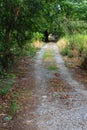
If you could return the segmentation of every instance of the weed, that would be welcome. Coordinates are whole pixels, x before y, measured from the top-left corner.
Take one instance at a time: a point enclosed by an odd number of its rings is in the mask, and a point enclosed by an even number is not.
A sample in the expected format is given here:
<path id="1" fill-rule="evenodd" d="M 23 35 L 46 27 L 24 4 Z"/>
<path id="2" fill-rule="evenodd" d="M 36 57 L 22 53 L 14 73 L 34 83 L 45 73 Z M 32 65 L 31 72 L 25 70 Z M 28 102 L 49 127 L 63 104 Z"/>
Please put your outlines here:
<path id="1" fill-rule="evenodd" d="M 35 40 L 40 40 L 44 39 L 44 35 L 42 33 L 38 32 L 34 32 L 32 35 L 32 40 L 35 41 L 33 40 L 37 41 Z"/>
<path id="2" fill-rule="evenodd" d="M 9 92 L 7 91 L 9 91 L 11 87 L 13 82 L 9 82 L 5 87 L 1 88 L 0 89 L 0 94 L 1 96 L 7 93 Z"/>
<path id="3" fill-rule="evenodd" d="M 16 76 L 13 74 L 8 74 L 4 75 L 5 76 L 1 79 L 0 90 L 0 96 L 1 96 L 8 93 L 8 92 L 11 88 L 12 85 L 15 81 Z"/>
<path id="4" fill-rule="evenodd" d="M 24 50 L 24 54 L 22 55 L 25 55 L 26 57 L 26 55 L 30 57 L 34 57 L 39 49 L 39 48 L 34 47 L 33 44 L 29 43 L 27 43 Z"/>
<path id="5" fill-rule="evenodd" d="M 46 50 L 46 51 L 43 56 L 43 60 L 47 60 L 46 59 L 54 57 L 54 53 L 53 50 Z"/>
<path id="6" fill-rule="evenodd" d="M 9 110 L 12 115 L 14 115 L 19 108 L 19 106 L 17 102 L 13 100 L 12 99 L 9 107 Z"/>
<path id="7" fill-rule="evenodd" d="M 0 105 L 0 109 L 1 111 L 3 107 L 1 106 L 3 105 Z"/>
<path id="8" fill-rule="evenodd" d="M 14 92 L 13 94 L 12 92 L 12 97 L 16 99 L 18 99 L 19 95 L 19 93 L 18 92 Z"/>
<path id="9" fill-rule="evenodd" d="M 61 51 L 62 55 L 66 56 L 66 55 L 71 58 L 74 57 L 79 56 L 77 57 L 85 58 L 83 56 L 87 54 L 87 51 L 84 50 L 87 50 L 87 35 L 85 34 L 73 34 L 75 35 L 68 36 L 67 35 L 64 39 L 66 43 L 64 47 L 62 47 Z M 77 54 L 79 55 L 77 55 L 71 52 L 76 51 L 79 52 Z M 58 44 L 61 44 L 61 39 L 59 43 L 58 41 Z"/>
<path id="10" fill-rule="evenodd" d="M 55 71 L 59 69 L 56 65 L 51 65 L 47 67 L 49 68 L 47 69 Z"/>
<path id="11" fill-rule="evenodd" d="M 64 56 L 68 55 L 70 50 L 69 51 L 69 47 L 67 45 L 66 47 L 62 49 L 61 54 Z"/>
<path id="12" fill-rule="evenodd" d="M 68 62 L 65 62 L 66 67 L 70 68 L 68 69 L 72 68 L 72 63 Z"/>

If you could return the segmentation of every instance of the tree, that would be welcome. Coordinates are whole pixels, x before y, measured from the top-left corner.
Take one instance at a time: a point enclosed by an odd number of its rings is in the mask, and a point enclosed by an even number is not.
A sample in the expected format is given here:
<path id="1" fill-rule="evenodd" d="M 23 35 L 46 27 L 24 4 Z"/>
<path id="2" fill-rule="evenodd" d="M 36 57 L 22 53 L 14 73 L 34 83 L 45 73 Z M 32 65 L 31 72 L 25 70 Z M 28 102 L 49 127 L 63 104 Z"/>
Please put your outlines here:
<path id="1" fill-rule="evenodd" d="M 35 17 L 37 17 L 39 12 L 38 5 L 39 4 L 40 6 L 40 1 L 38 0 L 34 1 L 30 0 L 24 0 L 26 1 L 20 0 L 1 0 L 0 7 L 0 37 L 0 55 L 1 61 L 0 59 L 0 64 L 5 67 L 8 65 L 9 60 L 13 60 L 13 51 L 16 45 L 17 46 L 23 49 L 24 44 L 26 44 L 26 41 L 30 38 L 31 34 L 31 32 L 35 31 L 35 29 L 37 29 L 36 23 L 35 21 Z M 35 7 L 36 6 L 38 7 Z"/>
<path id="2" fill-rule="evenodd" d="M 26 45 L 27 40 L 31 39 L 32 33 L 35 32 L 39 32 L 43 33 L 47 31 L 49 35 L 49 33 L 58 33 L 59 36 L 63 35 L 67 33 L 69 34 L 73 34 L 77 30 L 78 26 L 75 25 L 80 25 L 82 30 L 82 22 L 87 23 L 85 22 L 87 19 L 87 5 L 86 7 L 87 1 L 85 0 L 42 0 L 14 0 L 1 0 L 0 3 L 0 59 L 1 57 L 0 64 L 3 66 L 5 66 L 7 62 L 8 65 L 9 60 L 13 60 L 14 51 L 16 47 L 24 48 L 25 43 Z"/>

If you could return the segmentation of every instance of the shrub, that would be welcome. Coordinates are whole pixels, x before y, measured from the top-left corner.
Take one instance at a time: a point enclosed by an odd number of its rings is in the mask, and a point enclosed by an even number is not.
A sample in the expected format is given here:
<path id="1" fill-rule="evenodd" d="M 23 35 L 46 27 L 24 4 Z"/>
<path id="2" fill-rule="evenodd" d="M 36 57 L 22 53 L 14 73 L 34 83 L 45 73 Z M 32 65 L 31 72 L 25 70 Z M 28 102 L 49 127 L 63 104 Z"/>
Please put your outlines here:
<path id="1" fill-rule="evenodd" d="M 34 32 L 32 35 L 32 40 L 35 41 L 44 39 L 44 35 L 43 34 L 38 32 Z"/>
<path id="2" fill-rule="evenodd" d="M 67 45 L 66 47 L 62 49 L 61 54 L 64 56 L 68 55 L 70 50 L 69 51 L 69 47 Z"/>
<path id="3" fill-rule="evenodd" d="M 14 74 L 10 74 L 4 73 L 5 74 L 1 76 L 3 77 L 0 79 L 1 82 L 0 87 L 0 96 L 2 96 L 8 93 L 12 86 L 12 85 L 15 81 L 16 76 Z"/>
<path id="4" fill-rule="evenodd" d="M 12 100 L 10 104 L 9 109 L 10 112 L 13 116 L 15 114 L 19 107 L 18 103 L 17 102 Z"/>
<path id="5" fill-rule="evenodd" d="M 63 55 L 68 55 L 70 57 L 74 56 L 72 52 L 72 51 L 76 50 L 78 52 L 78 56 L 80 57 L 84 57 L 82 56 L 86 55 L 87 45 L 87 35 L 85 34 L 74 34 L 70 36 L 66 36 L 65 39 L 65 40 L 69 43 L 65 45 L 67 46 L 63 47 L 62 51 L 61 51 Z"/>

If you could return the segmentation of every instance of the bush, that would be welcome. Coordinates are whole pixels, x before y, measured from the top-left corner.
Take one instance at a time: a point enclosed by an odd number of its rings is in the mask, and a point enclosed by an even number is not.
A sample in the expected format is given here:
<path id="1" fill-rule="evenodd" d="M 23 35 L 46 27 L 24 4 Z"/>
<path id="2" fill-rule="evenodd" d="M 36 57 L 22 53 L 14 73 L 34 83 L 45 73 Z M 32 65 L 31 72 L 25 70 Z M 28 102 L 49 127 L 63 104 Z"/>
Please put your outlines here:
<path id="1" fill-rule="evenodd" d="M 85 52 L 85 48 L 87 48 L 87 44 L 86 46 L 87 42 L 87 35 L 85 34 L 75 34 L 70 37 L 68 37 L 70 49 L 72 50 L 75 49 L 78 51 L 78 55 L 81 57 L 84 53 Z"/>
<path id="2" fill-rule="evenodd" d="M 61 53 L 63 56 L 67 56 L 69 54 L 69 50 L 70 51 L 68 46 L 66 46 L 66 47 L 62 49 Z"/>
<path id="3" fill-rule="evenodd" d="M 63 55 L 67 55 L 71 57 L 73 56 L 72 51 L 76 50 L 78 52 L 78 56 L 80 57 L 84 57 L 82 56 L 86 55 L 87 45 L 87 35 L 85 34 L 73 34 L 75 35 L 67 36 L 65 38 L 68 43 L 69 44 L 65 44 L 67 45 L 62 49 L 62 53 Z"/>
<path id="4" fill-rule="evenodd" d="M 17 102 L 12 100 L 10 103 L 9 110 L 12 115 L 14 115 L 19 108 L 19 106 Z"/>
<path id="5" fill-rule="evenodd" d="M 9 74 L 5 73 L 1 76 L 3 77 L 0 79 L 1 84 L 0 85 L 0 96 L 2 96 L 8 93 L 12 86 L 12 85 L 15 81 L 16 76 L 13 74 Z"/>
<path id="6" fill-rule="evenodd" d="M 37 51 L 38 51 L 38 48 L 35 48 L 33 44 L 34 43 L 27 42 L 25 47 L 22 53 L 22 55 L 26 55 L 30 57 L 34 57 L 35 56 Z"/>
<path id="7" fill-rule="evenodd" d="M 43 38 L 44 40 L 44 34 L 38 32 L 34 32 L 32 35 L 32 40 L 35 41 L 40 40 L 40 42 Z"/>

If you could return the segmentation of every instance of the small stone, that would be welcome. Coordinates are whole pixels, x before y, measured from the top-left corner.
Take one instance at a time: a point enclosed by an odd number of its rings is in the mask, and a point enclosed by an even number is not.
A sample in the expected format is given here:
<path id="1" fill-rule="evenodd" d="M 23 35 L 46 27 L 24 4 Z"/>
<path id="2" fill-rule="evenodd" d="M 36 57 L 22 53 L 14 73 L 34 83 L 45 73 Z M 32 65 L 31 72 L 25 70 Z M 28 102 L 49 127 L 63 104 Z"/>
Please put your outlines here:
<path id="1" fill-rule="evenodd" d="M 47 98 L 47 96 L 45 95 L 43 96 L 41 97 L 43 98 Z"/>

